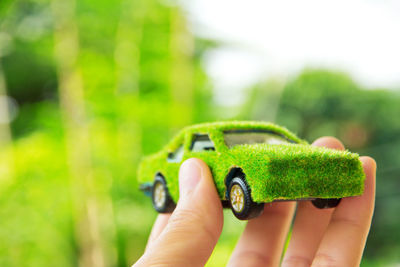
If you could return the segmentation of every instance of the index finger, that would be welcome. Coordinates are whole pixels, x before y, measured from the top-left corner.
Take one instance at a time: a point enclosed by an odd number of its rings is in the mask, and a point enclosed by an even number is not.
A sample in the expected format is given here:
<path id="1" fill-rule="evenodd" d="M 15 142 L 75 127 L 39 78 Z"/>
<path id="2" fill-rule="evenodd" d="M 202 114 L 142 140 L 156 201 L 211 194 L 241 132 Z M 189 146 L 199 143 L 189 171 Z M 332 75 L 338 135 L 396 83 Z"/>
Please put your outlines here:
<path id="1" fill-rule="evenodd" d="M 151 245 L 158 237 L 164 229 L 167 224 L 171 214 L 159 214 L 157 217 L 150 234 L 147 245 L 146 246 L 146 251 Z"/>

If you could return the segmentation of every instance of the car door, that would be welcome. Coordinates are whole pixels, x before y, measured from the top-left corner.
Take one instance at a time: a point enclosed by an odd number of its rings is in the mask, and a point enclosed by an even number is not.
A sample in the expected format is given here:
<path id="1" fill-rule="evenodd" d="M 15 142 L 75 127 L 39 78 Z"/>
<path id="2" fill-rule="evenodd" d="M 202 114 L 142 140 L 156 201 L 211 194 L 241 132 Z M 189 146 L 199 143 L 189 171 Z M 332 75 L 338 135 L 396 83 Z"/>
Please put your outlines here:
<path id="1" fill-rule="evenodd" d="M 166 160 L 166 163 L 163 175 L 164 175 L 169 189 L 170 191 L 170 195 L 175 196 L 177 196 L 179 192 L 178 191 L 178 187 L 179 182 L 178 178 L 179 170 L 181 163 L 182 163 L 185 152 L 184 151 L 184 146 L 183 137 L 173 148 L 167 152 L 166 159 L 164 156 L 164 160 Z M 176 201 L 176 199 L 173 200 Z"/>
<path id="2" fill-rule="evenodd" d="M 209 167 L 215 179 L 214 171 L 219 162 L 218 158 L 220 156 L 214 143 L 209 134 L 205 133 L 194 133 L 190 138 L 191 141 L 188 152 L 185 156 L 185 158 L 195 157 L 200 159 L 204 161 Z M 214 181 L 218 186 L 219 184 L 223 185 L 223 181 Z M 218 192 L 220 187 L 217 186 Z"/>

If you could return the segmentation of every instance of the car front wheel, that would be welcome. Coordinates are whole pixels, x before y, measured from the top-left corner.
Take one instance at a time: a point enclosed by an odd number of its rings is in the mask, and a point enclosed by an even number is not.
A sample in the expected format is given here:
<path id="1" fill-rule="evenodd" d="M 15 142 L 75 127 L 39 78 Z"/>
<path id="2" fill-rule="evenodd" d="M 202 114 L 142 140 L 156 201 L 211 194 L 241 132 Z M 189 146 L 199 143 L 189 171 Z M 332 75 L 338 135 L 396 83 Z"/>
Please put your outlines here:
<path id="1" fill-rule="evenodd" d="M 230 205 L 233 213 L 238 219 L 242 220 L 246 220 L 257 217 L 262 213 L 264 205 L 263 203 L 257 203 L 252 200 L 251 196 L 251 192 L 246 182 L 243 178 L 239 177 L 234 177 L 231 182 L 228 189 Z"/>
<path id="2" fill-rule="evenodd" d="M 341 198 L 334 198 L 324 199 L 318 198 L 314 200 L 312 200 L 312 204 L 317 208 L 320 209 L 324 209 L 333 208 L 338 206 L 341 200 Z"/>
<path id="3" fill-rule="evenodd" d="M 160 213 L 168 213 L 172 212 L 175 208 L 175 204 L 171 198 L 169 194 L 168 189 L 166 185 L 166 183 L 163 177 L 159 175 L 158 174 L 155 178 L 153 185 L 152 192 L 152 200 L 153 206 L 156 211 Z"/>

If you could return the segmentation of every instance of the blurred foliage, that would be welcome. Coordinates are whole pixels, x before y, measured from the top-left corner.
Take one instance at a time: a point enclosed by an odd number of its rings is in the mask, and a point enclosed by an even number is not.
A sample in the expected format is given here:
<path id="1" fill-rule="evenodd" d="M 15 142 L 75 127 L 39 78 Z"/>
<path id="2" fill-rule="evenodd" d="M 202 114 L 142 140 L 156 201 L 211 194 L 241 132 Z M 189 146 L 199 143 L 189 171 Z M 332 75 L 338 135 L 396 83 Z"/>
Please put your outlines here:
<path id="1" fill-rule="evenodd" d="M 0 101 L 0 118 L 18 114 L 11 122 L 1 119 L 0 127 L 0 266 L 84 266 L 88 255 L 98 255 L 98 266 L 128 266 L 138 259 L 143 252 L 155 215 L 150 201 L 137 190 L 136 167 L 141 156 L 158 150 L 183 126 L 197 122 L 210 121 L 223 116 L 224 108 L 214 104 L 212 86 L 202 67 L 202 57 L 209 49 L 219 46 L 215 41 L 195 38 L 189 30 L 185 12 L 171 1 L 151 0 L 146 1 L 128 0 L 109 1 L 37 0 L 19 0 L 15 1 L 0 1 L 0 96 L 8 95 L 11 99 L 7 105 Z M 343 73 L 318 70 L 306 70 L 286 84 L 278 79 L 272 79 L 249 89 L 248 98 L 237 118 L 276 121 L 310 140 L 322 135 L 335 135 L 342 139 L 349 149 L 375 157 L 378 162 L 378 195 L 376 212 L 363 264 L 367 266 L 381 266 L 391 259 L 399 261 L 400 232 L 397 226 L 399 221 L 399 160 L 400 101 L 397 93 L 383 90 L 364 90 Z M 209 262 L 208 266 L 220 266 L 225 264 L 245 224 L 236 220 L 229 211 L 225 211 L 225 224 L 222 236 Z"/>
<path id="2" fill-rule="evenodd" d="M 0 266 L 68 266 L 85 265 L 85 255 L 100 247 L 99 266 L 129 266 L 142 254 L 155 214 L 148 199 L 143 198 L 136 181 L 136 166 L 141 154 L 155 151 L 167 142 L 175 130 L 194 121 L 211 120 L 211 91 L 200 61 L 203 54 L 212 42 L 196 39 L 188 32 L 186 21 L 179 7 L 156 0 L 146 1 L 56 1 L 21 1 L 2 3 L 0 37 L 2 74 L 6 80 L 4 91 L 18 103 L 18 116 L 1 131 L 11 131 L 12 141 L 3 145 L 1 151 L 0 208 Z M 84 158 L 85 169 L 93 179 L 82 173 L 82 184 L 72 174 L 77 164 L 72 155 L 75 151 L 69 147 L 77 144 L 88 150 L 90 159 Z M 84 89 L 82 96 L 75 96 L 78 89 L 68 87 L 71 73 L 77 75 Z M 70 43 L 60 54 L 56 46 L 65 41 Z M 73 136 L 89 136 L 88 146 Z M 84 113 L 80 113 L 70 107 L 80 108 L 80 102 L 84 102 Z M 89 230 L 98 232 L 87 238 L 85 233 Z M 77 192 L 77 185 L 86 187 L 82 192 Z M 80 213 L 86 209 L 95 215 Z M 73 122 L 74 116 L 79 116 L 79 122 Z"/>

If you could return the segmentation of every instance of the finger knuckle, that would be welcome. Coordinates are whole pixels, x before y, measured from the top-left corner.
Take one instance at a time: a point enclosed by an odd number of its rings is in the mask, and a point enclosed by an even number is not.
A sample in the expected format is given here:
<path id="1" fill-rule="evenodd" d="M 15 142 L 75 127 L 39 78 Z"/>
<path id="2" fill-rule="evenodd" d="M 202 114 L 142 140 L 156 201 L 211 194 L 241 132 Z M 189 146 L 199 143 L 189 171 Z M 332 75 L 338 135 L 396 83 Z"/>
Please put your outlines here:
<path id="1" fill-rule="evenodd" d="M 272 257 L 260 251 L 252 250 L 245 250 L 236 254 L 232 260 L 230 266 L 275 266 L 277 265 Z"/>
<path id="2" fill-rule="evenodd" d="M 342 217 L 333 217 L 331 220 L 331 224 L 335 224 L 352 230 L 354 232 L 362 232 L 364 227 L 361 221 L 350 218 Z"/>
<path id="3" fill-rule="evenodd" d="M 342 266 L 344 265 L 340 265 L 338 261 L 332 256 L 328 254 L 324 253 L 317 253 L 312 264 L 312 267 L 337 267 Z"/>
<path id="4" fill-rule="evenodd" d="M 173 215 L 170 219 L 170 223 L 171 227 L 178 231 L 187 233 L 193 235 L 198 235 L 202 236 L 202 238 L 206 239 L 210 242 L 216 242 L 218 236 L 215 230 L 213 229 L 212 224 L 207 223 L 203 215 L 199 213 L 194 210 L 188 209 L 180 209 L 175 211 Z"/>
<path id="5" fill-rule="evenodd" d="M 282 267 L 292 267 L 308 266 L 306 267 L 311 266 L 312 262 L 312 259 L 309 258 L 304 256 L 298 255 L 292 255 L 287 257 L 283 260 Z"/>

